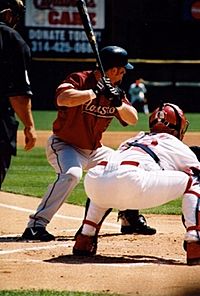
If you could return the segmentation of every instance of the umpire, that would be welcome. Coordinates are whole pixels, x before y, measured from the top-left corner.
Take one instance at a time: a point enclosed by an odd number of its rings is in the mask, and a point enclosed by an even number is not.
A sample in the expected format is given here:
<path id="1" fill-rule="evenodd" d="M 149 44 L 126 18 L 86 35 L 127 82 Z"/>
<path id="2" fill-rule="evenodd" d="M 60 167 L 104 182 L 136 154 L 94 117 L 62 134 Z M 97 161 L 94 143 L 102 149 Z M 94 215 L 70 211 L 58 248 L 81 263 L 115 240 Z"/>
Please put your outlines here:
<path id="1" fill-rule="evenodd" d="M 31 98 L 32 94 L 28 77 L 30 62 L 30 49 L 18 32 L 14 29 L 24 12 L 24 3 L 20 0 L 0 0 L 0 190 L 10 164 L 12 155 L 16 155 L 16 140 L 17 136 L 18 122 L 15 117 L 15 112 L 24 126 L 25 146 L 25 150 L 29 150 L 34 147 L 36 140 L 36 135 L 31 108 Z"/>

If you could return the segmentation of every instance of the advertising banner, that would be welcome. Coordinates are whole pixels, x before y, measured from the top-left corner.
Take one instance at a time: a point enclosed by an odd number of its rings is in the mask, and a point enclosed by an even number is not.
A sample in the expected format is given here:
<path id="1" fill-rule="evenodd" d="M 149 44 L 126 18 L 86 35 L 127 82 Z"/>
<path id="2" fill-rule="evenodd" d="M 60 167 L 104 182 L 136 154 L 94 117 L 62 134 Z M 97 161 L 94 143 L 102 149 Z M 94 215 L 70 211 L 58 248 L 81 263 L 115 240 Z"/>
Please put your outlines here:
<path id="1" fill-rule="evenodd" d="M 86 55 L 92 52 L 91 48 L 84 31 L 77 7 L 77 0 L 26 0 L 26 4 L 25 25 L 27 29 L 30 45 L 33 56 L 61 56 L 67 53 L 69 57 L 79 55 L 81 54 Z M 102 39 L 102 35 L 105 28 L 105 0 L 88 0 L 86 3 L 98 44 L 100 44 Z"/>

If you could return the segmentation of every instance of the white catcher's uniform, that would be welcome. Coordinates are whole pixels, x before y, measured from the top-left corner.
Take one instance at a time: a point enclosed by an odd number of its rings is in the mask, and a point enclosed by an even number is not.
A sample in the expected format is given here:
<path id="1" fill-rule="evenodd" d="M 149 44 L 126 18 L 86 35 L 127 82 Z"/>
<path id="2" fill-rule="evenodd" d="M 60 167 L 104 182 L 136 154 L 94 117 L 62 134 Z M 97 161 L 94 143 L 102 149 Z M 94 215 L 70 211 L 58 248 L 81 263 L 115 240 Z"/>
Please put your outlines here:
<path id="1" fill-rule="evenodd" d="M 142 132 L 135 137 L 129 139 L 120 146 L 118 150 L 113 152 L 108 160 L 100 163 L 95 167 L 89 170 L 84 181 L 85 190 L 92 203 L 92 207 L 102 209 L 114 208 L 122 210 L 129 209 L 142 209 L 154 207 L 168 202 L 177 198 L 183 196 L 183 204 L 182 204 L 186 227 L 192 226 L 196 225 L 196 213 L 198 202 L 198 194 L 200 197 L 200 187 L 199 183 L 193 175 L 191 168 L 195 168 L 200 169 L 200 164 L 195 154 L 191 151 L 189 147 L 175 137 L 167 133 L 149 134 Z M 157 156 L 160 160 L 160 165 L 146 152 L 140 148 L 127 145 L 127 143 L 131 143 L 135 141 L 148 146 Z M 88 212 L 89 215 L 88 219 L 97 223 L 100 221 L 94 221 Z"/>

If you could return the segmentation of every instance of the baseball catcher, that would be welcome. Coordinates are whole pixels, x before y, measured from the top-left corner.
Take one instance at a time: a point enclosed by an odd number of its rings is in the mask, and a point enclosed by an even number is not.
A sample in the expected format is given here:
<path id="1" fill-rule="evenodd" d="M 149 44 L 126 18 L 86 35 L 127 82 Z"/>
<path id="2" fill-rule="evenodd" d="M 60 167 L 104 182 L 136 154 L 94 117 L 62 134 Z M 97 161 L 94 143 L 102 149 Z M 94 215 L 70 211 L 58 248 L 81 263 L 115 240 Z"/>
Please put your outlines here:
<path id="1" fill-rule="evenodd" d="M 182 110 L 176 105 L 168 103 L 164 103 L 153 112 L 149 118 L 149 123 L 150 133 L 141 132 L 135 137 L 129 139 L 120 145 L 117 151 L 112 152 L 109 159 L 99 162 L 97 166 L 89 170 L 85 177 L 84 183 L 85 189 L 91 201 L 85 218 L 83 222 L 81 232 L 77 234 L 75 243 L 73 250 L 73 255 L 95 255 L 97 250 L 97 237 L 103 216 L 109 208 L 116 208 L 121 210 L 128 209 L 145 209 L 161 205 L 182 196 L 182 209 L 186 231 L 184 239 L 188 265 L 200 264 L 200 185 L 199 181 L 200 163 L 195 155 L 189 147 L 182 142 L 182 140 L 189 124 Z"/>

